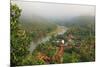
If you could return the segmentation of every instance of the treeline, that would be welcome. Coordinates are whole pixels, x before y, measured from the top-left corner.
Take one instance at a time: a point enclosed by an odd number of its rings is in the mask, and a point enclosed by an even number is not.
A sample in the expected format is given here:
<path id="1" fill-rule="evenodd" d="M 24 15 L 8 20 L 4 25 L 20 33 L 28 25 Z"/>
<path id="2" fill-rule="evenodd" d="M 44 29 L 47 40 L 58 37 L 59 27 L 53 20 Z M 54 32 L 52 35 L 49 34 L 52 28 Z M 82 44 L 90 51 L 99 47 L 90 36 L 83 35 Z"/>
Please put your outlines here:
<path id="1" fill-rule="evenodd" d="M 24 17 L 20 18 L 21 23 L 24 29 L 25 29 L 28 33 L 29 31 L 32 36 L 33 41 L 38 41 L 38 40 L 43 38 L 47 36 L 50 32 L 54 31 L 57 27 L 57 25 L 56 24 L 45 19 L 39 16 L 33 16 L 33 19 L 25 19 Z M 35 19 L 35 17 L 36 17 L 36 18 Z"/>

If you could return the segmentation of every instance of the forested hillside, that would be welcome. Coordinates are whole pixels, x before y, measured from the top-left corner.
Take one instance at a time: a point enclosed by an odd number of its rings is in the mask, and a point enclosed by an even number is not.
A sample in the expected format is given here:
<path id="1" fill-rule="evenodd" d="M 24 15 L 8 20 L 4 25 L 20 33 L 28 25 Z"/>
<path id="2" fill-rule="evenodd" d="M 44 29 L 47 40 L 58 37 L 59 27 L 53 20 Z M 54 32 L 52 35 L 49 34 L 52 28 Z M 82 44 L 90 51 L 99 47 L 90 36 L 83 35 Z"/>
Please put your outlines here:
<path id="1" fill-rule="evenodd" d="M 30 19 L 29 23 L 27 20 L 26 22 L 24 18 L 21 19 L 21 14 L 23 10 L 18 5 L 14 4 L 12 5 L 11 3 L 11 12 L 10 16 L 11 16 L 10 22 L 11 32 L 11 41 L 10 39 L 11 45 L 11 66 L 15 66 L 30 65 L 50 64 L 68 63 L 85 62 L 95 61 L 95 16 L 87 16 L 89 15 L 83 16 L 77 16 L 73 18 L 69 21 L 66 20 L 58 22 L 56 21 L 46 19 L 38 16 L 33 22 Z"/>

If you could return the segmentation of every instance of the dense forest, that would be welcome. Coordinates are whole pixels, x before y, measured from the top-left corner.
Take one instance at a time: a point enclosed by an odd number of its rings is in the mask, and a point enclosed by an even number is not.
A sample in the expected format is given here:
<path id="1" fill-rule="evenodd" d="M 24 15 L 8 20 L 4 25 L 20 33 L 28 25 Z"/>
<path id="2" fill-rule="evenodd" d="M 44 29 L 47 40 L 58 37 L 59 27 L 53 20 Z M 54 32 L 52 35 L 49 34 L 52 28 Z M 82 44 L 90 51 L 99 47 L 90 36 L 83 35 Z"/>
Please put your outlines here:
<path id="1" fill-rule="evenodd" d="M 15 66 L 30 65 L 50 64 L 68 63 L 85 62 L 95 61 L 95 17 L 93 16 L 78 16 L 74 18 L 74 19 L 69 22 L 65 21 L 61 23 L 59 22 L 51 23 L 41 18 L 44 21 L 34 21 L 34 23 L 28 23 L 24 21 L 20 20 L 21 13 L 23 10 L 24 9 L 20 9 L 16 4 L 11 5 L 11 15 L 10 13 L 11 19 L 10 25 L 11 27 L 11 66 Z M 33 43 L 35 43 L 35 47 L 34 44 Z M 34 46 L 35 48 L 33 49 Z"/>

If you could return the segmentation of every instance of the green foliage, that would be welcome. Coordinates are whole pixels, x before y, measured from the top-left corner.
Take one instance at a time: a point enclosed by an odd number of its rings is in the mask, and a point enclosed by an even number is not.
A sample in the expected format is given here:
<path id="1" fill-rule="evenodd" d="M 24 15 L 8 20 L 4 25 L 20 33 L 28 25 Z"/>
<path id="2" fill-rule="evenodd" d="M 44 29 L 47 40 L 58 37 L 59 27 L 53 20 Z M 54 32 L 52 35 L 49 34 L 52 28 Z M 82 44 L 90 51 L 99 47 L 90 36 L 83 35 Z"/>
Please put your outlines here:
<path id="1" fill-rule="evenodd" d="M 72 52 L 71 59 L 72 63 L 75 62 L 79 62 L 80 60 L 80 55 L 75 52 Z"/>
<path id="2" fill-rule="evenodd" d="M 63 63 L 71 63 L 72 61 L 72 55 L 68 53 L 64 52 L 63 61 Z"/>
<path id="3" fill-rule="evenodd" d="M 65 41 L 65 43 L 70 44 L 71 48 L 67 47 L 64 48 L 64 55 L 60 58 L 63 58 L 63 63 L 67 63 L 82 62 L 94 61 L 95 59 L 95 33 L 94 24 L 90 23 L 92 24 L 86 22 L 81 24 L 77 22 L 77 23 L 74 24 L 74 23 L 68 26 L 70 28 L 62 35 L 56 35 L 58 36 L 51 35 L 49 41 L 47 41 L 43 43 L 38 44 L 36 48 L 32 53 L 31 55 L 28 50 L 30 45 L 29 45 L 31 40 L 33 40 L 35 42 L 42 39 L 44 37 L 48 35 L 50 35 L 48 34 L 52 32 L 50 31 L 54 31 L 56 27 L 56 25 L 51 24 L 50 26 L 48 23 L 44 22 L 43 24 L 41 20 L 41 24 L 39 23 L 40 22 L 31 24 L 25 23 L 26 24 L 21 23 L 19 19 L 21 14 L 21 9 L 16 5 L 11 5 L 11 20 L 10 24 L 11 28 L 11 65 L 15 66 L 16 65 L 32 65 L 45 64 L 47 63 L 43 60 L 38 59 L 37 56 L 37 55 L 39 52 L 45 54 L 43 55 L 47 55 L 47 57 L 52 58 L 55 54 L 57 50 L 58 46 L 58 43 L 55 41 L 58 41 L 62 39 L 66 40 Z M 67 34 L 71 34 L 75 37 L 70 41 L 72 42 L 68 42 L 67 36 L 69 35 Z M 46 62 L 49 63 L 58 63 L 54 61 L 49 60 L 51 61 Z M 93 26 L 93 31 L 92 29 Z M 83 23 L 83 20 L 82 21 Z"/>
<path id="4" fill-rule="evenodd" d="M 49 41 L 48 41 L 45 43 L 39 44 L 36 48 L 37 51 L 44 53 L 50 57 L 52 57 L 54 54 L 56 50 L 56 48 L 57 47 L 53 46 L 55 44 L 51 45 L 53 44 Z M 33 50 L 33 52 L 34 52 L 34 51 Z"/>
<path id="5" fill-rule="evenodd" d="M 84 43 L 83 42 L 80 48 L 80 52 L 81 58 L 80 56 L 81 61 L 85 62 L 86 61 L 94 61 L 95 59 L 95 48 L 94 44 L 95 46 L 94 41 L 95 43 L 94 38 L 90 37 L 88 38 L 83 41 Z"/>
<path id="6" fill-rule="evenodd" d="M 45 64 L 46 63 L 42 60 L 40 60 L 31 54 L 27 55 L 28 56 L 24 59 L 23 59 L 22 63 L 25 65 L 33 65 L 33 64 L 37 65 L 41 64 Z"/>
<path id="7" fill-rule="evenodd" d="M 18 9 L 20 8 L 16 5 L 11 5 L 11 15 L 10 13 L 11 17 L 11 23 L 10 21 L 11 29 L 11 65 L 23 65 L 22 62 L 22 61 L 26 56 L 29 52 L 28 50 L 30 42 L 29 34 L 23 29 L 22 30 L 22 26 L 20 24 L 19 18 L 21 14 L 21 9 Z"/>

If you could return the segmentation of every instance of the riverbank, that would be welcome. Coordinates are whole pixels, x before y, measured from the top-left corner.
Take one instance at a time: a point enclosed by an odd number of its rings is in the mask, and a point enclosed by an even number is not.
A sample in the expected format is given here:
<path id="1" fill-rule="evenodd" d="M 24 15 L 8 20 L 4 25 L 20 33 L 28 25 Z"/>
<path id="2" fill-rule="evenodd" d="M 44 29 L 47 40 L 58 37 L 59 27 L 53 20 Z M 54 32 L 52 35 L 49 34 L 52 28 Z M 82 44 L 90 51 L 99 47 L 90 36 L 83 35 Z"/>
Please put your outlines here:
<path id="1" fill-rule="evenodd" d="M 63 35 L 68 29 L 68 28 L 64 26 L 57 25 L 57 29 L 51 32 L 45 37 L 41 39 L 40 39 L 36 42 L 32 41 L 30 44 L 30 46 L 29 50 L 31 54 L 36 47 L 37 46 L 39 45 L 37 44 L 45 43 L 47 40 L 48 42 L 52 35 L 54 36 L 61 35 Z"/>

